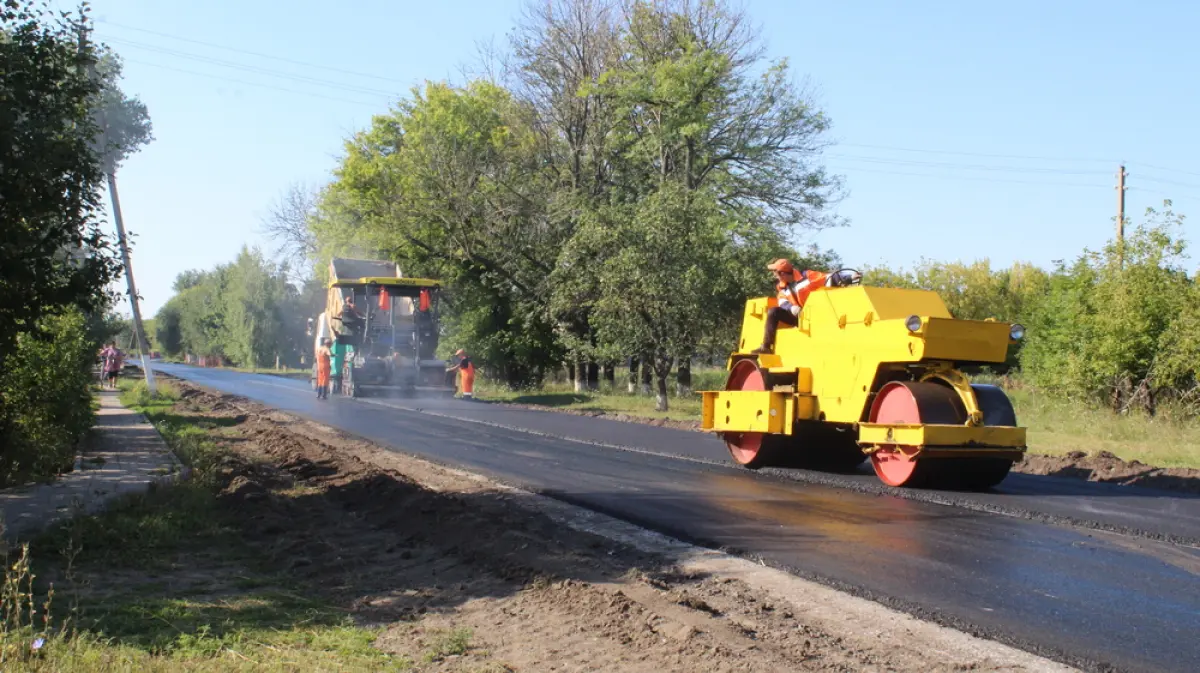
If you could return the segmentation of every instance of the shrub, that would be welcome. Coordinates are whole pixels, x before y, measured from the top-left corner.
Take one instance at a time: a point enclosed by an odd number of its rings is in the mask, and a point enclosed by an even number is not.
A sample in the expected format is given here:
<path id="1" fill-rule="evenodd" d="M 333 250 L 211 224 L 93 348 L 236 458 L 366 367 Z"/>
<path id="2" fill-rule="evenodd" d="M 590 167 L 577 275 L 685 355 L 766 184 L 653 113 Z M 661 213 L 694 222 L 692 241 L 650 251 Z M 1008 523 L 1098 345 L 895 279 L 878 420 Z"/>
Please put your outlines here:
<path id="1" fill-rule="evenodd" d="M 93 381 L 92 371 L 97 357 L 97 341 L 86 318 L 77 308 L 41 318 L 36 329 L 18 334 L 16 350 L 6 359 L 6 369 L 0 373 L 0 447 L 0 485 L 50 477 L 72 466 L 77 445 L 93 424 L 94 418 L 90 388 Z"/>

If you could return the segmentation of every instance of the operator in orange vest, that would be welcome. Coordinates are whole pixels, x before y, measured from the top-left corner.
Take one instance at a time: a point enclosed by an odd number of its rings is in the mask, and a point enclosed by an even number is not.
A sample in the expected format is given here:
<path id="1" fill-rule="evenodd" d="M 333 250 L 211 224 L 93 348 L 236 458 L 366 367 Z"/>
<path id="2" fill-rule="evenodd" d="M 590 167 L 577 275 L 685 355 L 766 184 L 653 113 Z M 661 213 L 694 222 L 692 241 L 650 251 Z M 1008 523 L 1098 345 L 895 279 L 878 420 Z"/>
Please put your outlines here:
<path id="1" fill-rule="evenodd" d="M 466 353 L 464 349 L 459 349 L 455 354 L 459 359 L 459 363 L 446 370 L 449 372 L 459 371 L 461 375 L 461 379 L 462 395 L 463 399 L 473 399 L 473 385 L 475 373 L 475 369 L 473 363 Z"/>
<path id="2" fill-rule="evenodd" d="M 852 272 L 846 277 L 806 269 L 799 273 L 787 259 L 778 259 L 767 266 L 774 273 L 777 280 L 776 284 L 778 305 L 768 310 L 766 317 L 763 344 L 757 349 L 750 352 L 754 354 L 763 354 L 773 352 L 778 325 L 798 326 L 799 316 L 810 293 L 832 281 L 832 285 L 837 286 L 858 280 L 862 276 L 856 272 Z"/>

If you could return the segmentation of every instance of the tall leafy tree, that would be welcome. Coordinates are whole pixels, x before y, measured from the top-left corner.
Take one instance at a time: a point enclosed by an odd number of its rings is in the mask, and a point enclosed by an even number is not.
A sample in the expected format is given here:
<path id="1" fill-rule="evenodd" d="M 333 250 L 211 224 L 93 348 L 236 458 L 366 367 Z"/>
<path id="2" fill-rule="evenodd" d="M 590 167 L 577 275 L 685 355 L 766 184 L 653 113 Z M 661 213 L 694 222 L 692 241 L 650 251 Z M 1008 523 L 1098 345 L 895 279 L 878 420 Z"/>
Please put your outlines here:
<path id="1" fill-rule="evenodd" d="M 16 0 L 0 4 L 0 139 L 5 159 L 0 165 L 0 276 L 0 370 L 22 330 L 31 329 L 38 319 L 68 304 L 99 311 L 110 300 L 104 289 L 120 270 L 110 243 L 98 225 L 99 194 L 103 173 L 91 144 L 98 131 L 90 113 L 100 87 L 87 76 L 88 65 L 96 56 L 89 46 L 78 43 L 76 24 L 36 8 L 35 3 Z"/>
<path id="2" fill-rule="evenodd" d="M 90 114 L 100 87 L 86 75 L 95 50 L 78 40 L 78 27 L 87 25 L 86 6 L 75 23 L 25 0 L 7 0 L 0 4 L 0 211 L 0 484 L 52 475 L 70 464 L 74 446 L 92 423 L 89 388 L 98 339 L 107 336 L 103 318 L 113 299 L 105 290 L 121 268 L 98 224 L 99 194 L 103 172 L 91 145 L 97 130 Z"/>
<path id="3" fill-rule="evenodd" d="M 624 233 L 615 238 L 602 232 L 577 232 L 570 244 L 576 255 L 603 259 L 598 306 L 604 306 L 605 341 L 651 357 L 658 382 L 657 409 L 667 409 L 666 377 L 677 358 L 689 358 L 706 334 L 718 328 L 717 316 L 734 313 L 727 296 L 745 296 L 743 263 L 762 269 L 769 255 L 788 245 L 798 231 L 835 224 L 825 209 L 837 193 L 837 183 L 813 161 L 829 121 L 809 104 L 791 82 L 785 63 L 773 64 L 757 79 L 749 74 L 760 62 L 760 53 L 743 15 L 718 2 L 679 1 L 629 3 L 623 33 L 623 60 L 603 75 L 598 85 L 616 110 L 618 122 L 610 135 L 616 188 L 603 215 L 586 220 L 589 226 Z M 616 315 L 621 304 L 629 308 L 619 320 Z"/>
<path id="4" fill-rule="evenodd" d="M 409 275 L 430 275 L 450 283 L 454 316 L 450 321 L 460 338 L 443 340 L 447 348 L 465 345 L 474 349 L 483 364 L 507 366 L 511 383 L 528 382 L 556 351 L 544 310 L 552 261 L 561 243 L 560 232 L 546 219 L 544 195 L 548 192 L 534 134 L 507 90 L 480 80 L 461 88 L 432 83 L 414 92 L 389 115 L 376 117 L 370 129 L 356 135 L 347 145 L 346 156 L 336 172 L 336 181 L 325 191 L 313 227 L 326 257 L 362 249 L 399 262 Z M 543 354 L 530 360 L 520 354 Z"/>
<path id="5" fill-rule="evenodd" d="M 619 5 L 611 0 L 553 0 L 541 3 L 529 3 L 511 40 L 510 87 L 531 119 L 551 189 L 545 197 L 548 223 L 563 241 L 569 240 L 587 215 L 607 202 L 614 186 L 612 173 L 614 165 L 608 140 L 616 124 L 617 109 L 611 98 L 597 87 L 604 74 L 616 66 L 621 58 Z M 588 375 L 596 369 L 595 359 L 601 350 L 590 321 L 593 304 L 599 292 L 592 259 L 571 254 L 579 248 L 565 248 L 554 263 L 556 292 L 551 292 L 549 310 L 559 340 L 573 357 L 576 390 L 597 383 Z"/>

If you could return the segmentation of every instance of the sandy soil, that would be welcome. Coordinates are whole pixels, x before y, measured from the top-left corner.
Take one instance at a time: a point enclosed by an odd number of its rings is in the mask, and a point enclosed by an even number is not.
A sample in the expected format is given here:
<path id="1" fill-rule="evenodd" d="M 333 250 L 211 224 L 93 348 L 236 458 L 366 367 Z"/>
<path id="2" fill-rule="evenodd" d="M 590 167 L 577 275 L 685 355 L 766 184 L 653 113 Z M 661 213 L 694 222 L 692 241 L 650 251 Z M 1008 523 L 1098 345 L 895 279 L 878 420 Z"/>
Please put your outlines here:
<path id="1" fill-rule="evenodd" d="M 267 552 L 298 581 L 321 592 L 365 623 L 387 626 L 376 646 L 416 658 L 418 671 L 642 671 L 657 673 L 708 671 L 855 671 L 1070 670 L 1016 650 L 928 623 L 743 560 L 682 545 L 596 515 L 373 445 L 320 425 L 263 407 L 245 399 L 212 393 L 182 381 L 172 381 L 182 392 L 181 413 L 222 420 L 228 427 L 214 431 L 233 453 L 222 467 L 223 498 L 241 514 L 243 537 Z"/>

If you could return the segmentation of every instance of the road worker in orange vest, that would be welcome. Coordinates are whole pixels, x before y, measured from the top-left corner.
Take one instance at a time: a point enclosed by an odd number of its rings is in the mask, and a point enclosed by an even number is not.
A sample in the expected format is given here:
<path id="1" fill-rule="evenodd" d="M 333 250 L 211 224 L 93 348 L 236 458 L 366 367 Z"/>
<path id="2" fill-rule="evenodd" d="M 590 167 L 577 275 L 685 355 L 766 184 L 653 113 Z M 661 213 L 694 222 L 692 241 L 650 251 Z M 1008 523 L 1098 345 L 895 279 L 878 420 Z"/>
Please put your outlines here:
<path id="1" fill-rule="evenodd" d="M 461 389 L 463 399 L 473 399 L 473 385 L 475 373 L 475 369 L 473 363 L 467 354 L 464 349 L 460 349 L 454 354 L 460 361 L 455 365 L 451 367 L 446 371 L 451 372 L 456 371 L 460 373 L 461 379 Z"/>
<path id="2" fill-rule="evenodd" d="M 862 276 L 856 272 L 850 272 L 849 276 L 833 275 L 806 269 L 798 273 L 788 259 L 778 259 L 767 266 L 774 274 L 777 281 L 776 285 L 778 305 L 768 310 L 766 317 L 763 342 L 761 346 L 750 353 L 755 354 L 773 353 L 777 329 L 779 325 L 794 326 L 798 325 L 800 314 L 810 293 L 828 283 L 837 286 L 859 280 Z"/>

